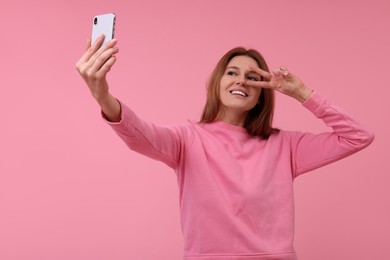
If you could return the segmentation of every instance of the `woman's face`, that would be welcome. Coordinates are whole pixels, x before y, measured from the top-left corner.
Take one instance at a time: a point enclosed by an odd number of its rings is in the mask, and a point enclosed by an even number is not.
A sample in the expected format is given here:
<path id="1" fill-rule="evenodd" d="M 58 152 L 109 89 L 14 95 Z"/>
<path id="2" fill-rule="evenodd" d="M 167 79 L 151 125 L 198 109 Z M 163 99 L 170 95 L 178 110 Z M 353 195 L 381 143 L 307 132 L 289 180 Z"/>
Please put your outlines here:
<path id="1" fill-rule="evenodd" d="M 240 113 L 246 116 L 247 112 L 253 108 L 258 102 L 261 91 L 261 88 L 247 86 L 246 82 L 251 81 L 260 81 L 262 77 L 249 69 L 249 65 L 258 67 L 256 60 L 247 56 L 236 56 L 230 61 L 220 82 L 220 99 L 222 104 L 221 108 L 225 114 L 228 113 Z"/>

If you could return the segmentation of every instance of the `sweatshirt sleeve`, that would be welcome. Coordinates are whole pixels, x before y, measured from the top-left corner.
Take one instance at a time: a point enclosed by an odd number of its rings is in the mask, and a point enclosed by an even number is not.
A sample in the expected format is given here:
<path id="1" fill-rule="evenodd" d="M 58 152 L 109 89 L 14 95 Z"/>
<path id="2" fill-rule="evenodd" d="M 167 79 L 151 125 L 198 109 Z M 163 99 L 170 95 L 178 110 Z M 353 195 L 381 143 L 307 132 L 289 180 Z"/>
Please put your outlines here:
<path id="1" fill-rule="evenodd" d="M 367 129 L 350 116 L 347 112 L 334 104 L 326 98 L 314 91 L 309 98 L 302 104 L 318 118 L 324 121 L 327 126 L 331 127 L 333 131 L 328 133 L 315 134 L 309 133 L 294 133 L 291 142 L 293 165 L 292 164 L 294 177 L 346 157 L 368 146 L 374 139 L 374 134 Z"/>
<path id="2" fill-rule="evenodd" d="M 138 117 L 130 108 L 120 102 L 121 108 L 121 121 L 117 122 L 110 122 L 106 120 L 104 114 L 101 114 L 105 120 L 126 144 L 130 149 L 134 151 L 164 163 L 174 169 L 178 166 L 180 158 L 180 153 L 182 149 L 182 136 L 179 127 L 158 126 L 152 123 L 147 122 Z"/>

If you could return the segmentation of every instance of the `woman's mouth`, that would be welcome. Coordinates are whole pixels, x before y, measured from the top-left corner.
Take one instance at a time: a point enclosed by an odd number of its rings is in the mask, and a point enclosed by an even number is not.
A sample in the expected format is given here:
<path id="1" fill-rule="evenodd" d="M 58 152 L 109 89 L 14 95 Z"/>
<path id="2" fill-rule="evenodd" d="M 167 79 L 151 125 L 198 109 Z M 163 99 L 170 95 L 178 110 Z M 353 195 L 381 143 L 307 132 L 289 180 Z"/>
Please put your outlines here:
<path id="1" fill-rule="evenodd" d="M 236 90 L 235 90 L 228 91 L 231 93 L 229 94 L 242 96 L 244 97 L 248 97 L 248 94 L 243 92 L 244 91 Z"/>

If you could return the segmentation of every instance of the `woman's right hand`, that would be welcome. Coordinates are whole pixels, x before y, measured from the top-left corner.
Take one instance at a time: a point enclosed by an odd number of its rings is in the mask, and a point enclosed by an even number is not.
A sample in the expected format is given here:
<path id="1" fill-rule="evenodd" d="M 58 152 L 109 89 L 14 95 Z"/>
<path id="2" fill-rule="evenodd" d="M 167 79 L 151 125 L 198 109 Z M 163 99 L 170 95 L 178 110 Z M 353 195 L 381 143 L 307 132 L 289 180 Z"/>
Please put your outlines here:
<path id="1" fill-rule="evenodd" d="M 116 46 L 118 40 L 114 39 L 102 46 L 101 45 L 104 39 L 104 35 L 101 35 L 91 46 L 91 41 L 92 40 L 88 39 L 86 45 L 86 51 L 76 64 L 76 68 L 88 86 L 90 90 L 92 95 L 99 103 L 106 98 L 109 94 L 109 89 L 107 81 L 106 76 L 109 71 L 114 64 L 116 60 L 115 54 L 120 50 Z"/>
<path id="2" fill-rule="evenodd" d="M 118 40 L 114 39 L 102 46 L 101 45 L 104 39 L 104 35 L 101 35 L 91 46 L 91 41 L 89 38 L 87 41 L 86 51 L 76 64 L 77 69 L 89 88 L 93 97 L 94 97 L 100 106 L 103 113 L 108 120 L 112 122 L 119 122 L 121 119 L 121 107 L 119 102 L 109 93 L 109 89 L 106 77 L 107 74 L 116 61 L 115 55 L 119 50 L 116 46 Z"/>

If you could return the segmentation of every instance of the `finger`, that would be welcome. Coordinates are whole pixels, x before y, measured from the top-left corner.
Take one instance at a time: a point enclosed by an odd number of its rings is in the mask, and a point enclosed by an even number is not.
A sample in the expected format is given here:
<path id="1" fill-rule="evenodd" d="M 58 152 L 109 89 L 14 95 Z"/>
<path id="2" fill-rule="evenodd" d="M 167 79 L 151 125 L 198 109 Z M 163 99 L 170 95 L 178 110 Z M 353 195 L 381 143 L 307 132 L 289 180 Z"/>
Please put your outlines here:
<path id="1" fill-rule="evenodd" d="M 104 45 L 92 55 L 89 59 L 90 62 L 93 63 L 94 63 L 96 59 L 108 50 L 114 48 L 114 47 L 117 43 L 117 41 L 116 39 L 112 39 Z"/>
<path id="2" fill-rule="evenodd" d="M 91 50 L 96 52 L 102 44 L 105 38 L 105 35 L 103 34 L 101 34 L 90 47 L 91 47 Z"/>
<path id="3" fill-rule="evenodd" d="M 283 76 L 288 76 L 289 73 L 288 69 L 283 66 L 280 66 L 279 69 L 281 72 Z"/>
<path id="4" fill-rule="evenodd" d="M 270 80 L 271 78 L 271 74 L 268 72 L 263 70 L 258 67 L 250 65 L 249 64 L 249 68 L 256 73 L 263 77 L 267 80 Z"/>
<path id="5" fill-rule="evenodd" d="M 91 44 L 91 39 L 89 38 L 87 38 L 86 43 L 86 47 L 85 51 L 86 51 L 90 48 Z"/>
<path id="6" fill-rule="evenodd" d="M 87 38 L 85 44 L 85 51 L 81 58 L 77 61 L 76 66 L 76 68 L 80 71 L 87 60 L 87 52 L 91 46 L 91 39 L 89 38 Z"/>
<path id="7" fill-rule="evenodd" d="M 105 37 L 103 34 L 99 36 L 95 42 L 91 45 L 91 40 L 89 39 L 87 39 L 87 45 L 89 42 L 89 46 L 86 50 L 82 57 L 81 57 L 79 62 L 82 63 L 84 63 L 88 61 L 97 51 L 99 47 L 102 43 L 104 41 L 104 37 Z"/>
<path id="8" fill-rule="evenodd" d="M 116 47 L 114 47 L 107 50 L 103 53 L 97 58 L 96 59 L 91 67 L 91 71 L 93 72 L 97 72 L 102 69 L 103 66 L 117 53 L 118 53 L 119 49 Z"/>
<path id="9" fill-rule="evenodd" d="M 280 79 L 278 80 L 283 79 L 289 77 L 289 76 L 291 73 L 284 67 L 280 66 L 279 68 L 272 71 L 272 75 L 276 77 L 274 78 Z"/>
<path id="10" fill-rule="evenodd" d="M 96 75 L 98 78 L 102 78 L 106 76 L 106 75 L 111 69 L 114 64 L 115 64 L 116 60 L 116 56 L 111 56 L 101 67 L 99 71 L 96 74 Z"/>
<path id="11" fill-rule="evenodd" d="M 247 81 L 246 84 L 247 86 L 261 88 L 272 88 L 271 84 L 267 81 Z"/>
<path id="12" fill-rule="evenodd" d="M 280 78 L 282 76 L 282 72 L 278 69 L 276 69 L 272 71 L 272 75 L 276 77 L 276 78 Z"/>

